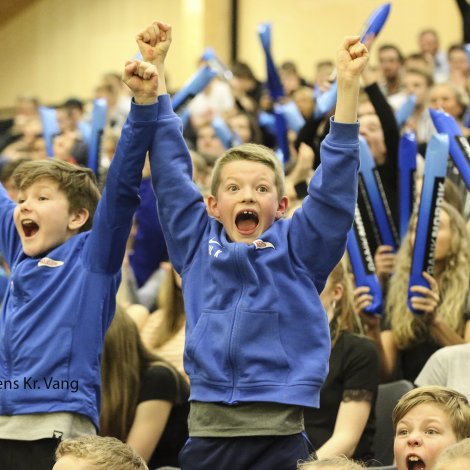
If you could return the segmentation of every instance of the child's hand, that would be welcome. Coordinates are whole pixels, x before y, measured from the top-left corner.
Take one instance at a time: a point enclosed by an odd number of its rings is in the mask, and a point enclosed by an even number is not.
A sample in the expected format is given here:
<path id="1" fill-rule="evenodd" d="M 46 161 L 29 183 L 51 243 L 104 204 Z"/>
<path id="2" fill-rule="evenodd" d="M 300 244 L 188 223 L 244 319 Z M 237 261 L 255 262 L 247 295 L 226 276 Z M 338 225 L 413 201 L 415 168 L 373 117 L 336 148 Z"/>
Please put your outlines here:
<path id="1" fill-rule="evenodd" d="M 366 65 L 369 58 L 369 53 L 365 45 L 359 42 L 359 36 L 354 36 L 352 37 L 346 37 L 339 49 L 337 53 L 336 65 L 338 81 L 347 81 L 353 79 L 358 79 Z"/>
<path id="2" fill-rule="evenodd" d="M 155 21 L 136 36 L 136 40 L 141 54 L 144 60 L 157 66 L 163 64 L 171 43 L 172 36 L 171 33 L 171 25 L 159 21 Z"/>
<path id="3" fill-rule="evenodd" d="M 134 97 L 136 103 L 145 105 L 155 103 L 157 99 L 158 74 L 155 66 L 147 62 L 136 60 L 127 61 L 123 72 L 122 79 L 126 85 L 130 88 L 133 93 Z"/>
<path id="4" fill-rule="evenodd" d="M 437 281 L 430 275 L 426 272 L 423 272 L 423 277 L 429 282 L 430 288 L 419 285 L 415 285 L 410 288 L 410 292 L 422 294 L 419 296 L 412 296 L 410 300 L 413 308 L 418 311 L 424 312 L 424 320 L 427 322 L 432 323 L 436 315 L 440 299 Z"/>
<path id="5" fill-rule="evenodd" d="M 393 247 L 386 245 L 380 245 L 377 249 L 374 256 L 374 261 L 376 269 L 376 273 L 381 282 L 385 280 L 389 275 L 393 274 L 394 271 L 396 254 L 393 251 Z"/>
<path id="6" fill-rule="evenodd" d="M 355 288 L 353 293 L 354 301 L 354 310 L 356 314 L 360 316 L 363 324 L 367 327 L 367 331 L 380 331 L 380 317 L 378 316 L 369 314 L 365 312 L 365 308 L 372 304 L 373 298 L 370 292 L 370 287 L 364 286 Z"/>

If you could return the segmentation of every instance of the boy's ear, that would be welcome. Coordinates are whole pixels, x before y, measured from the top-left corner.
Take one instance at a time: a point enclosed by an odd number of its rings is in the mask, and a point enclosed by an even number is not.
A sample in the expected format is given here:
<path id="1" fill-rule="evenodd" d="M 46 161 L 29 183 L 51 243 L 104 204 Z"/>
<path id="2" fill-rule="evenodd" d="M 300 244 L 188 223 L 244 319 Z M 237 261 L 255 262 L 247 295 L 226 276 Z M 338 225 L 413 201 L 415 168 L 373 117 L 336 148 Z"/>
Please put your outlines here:
<path id="1" fill-rule="evenodd" d="M 219 211 L 216 197 L 212 195 L 209 195 L 207 199 L 207 204 L 209 215 L 210 215 L 216 218 L 220 218 L 220 213 Z"/>
<path id="2" fill-rule="evenodd" d="M 79 231 L 82 226 L 86 223 L 89 218 L 89 212 L 86 208 L 83 208 L 76 210 L 70 214 L 69 220 L 68 229 L 72 231 Z"/>
<path id="3" fill-rule="evenodd" d="M 282 218 L 286 211 L 288 206 L 288 200 L 287 196 L 283 196 L 280 201 L 278 207 L 278 208 L 275 214 L 275 220 Z"/>

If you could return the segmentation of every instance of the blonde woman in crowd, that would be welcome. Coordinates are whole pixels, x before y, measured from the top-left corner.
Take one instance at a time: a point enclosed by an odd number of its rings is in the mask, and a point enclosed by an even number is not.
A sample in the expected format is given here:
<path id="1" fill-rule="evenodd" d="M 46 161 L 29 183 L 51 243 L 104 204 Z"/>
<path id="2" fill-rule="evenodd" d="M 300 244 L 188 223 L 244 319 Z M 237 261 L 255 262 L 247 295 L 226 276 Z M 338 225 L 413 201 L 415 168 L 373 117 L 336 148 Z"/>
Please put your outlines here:
<path id="1" fill-rule="evenodd" d="M 381 378 L 386 381 L 396 379 L 398 370 L 400 377 L 413 382 L 431 354 L 441 347 L 470 341 L 470 315 L 464 311 L 469 291 L 470 271 L 470 243 L 463 218 L 454 207 L 444 202 L 441 210 L 440 225 L 436 241 L 434 276 L 423 274 L 431 287 L 413 286 L 411 289 L 414 294 L 411 300 L 414 309 L 425 312 L 421 315 L 412 313 L 407 306 L 408 288 L 416 226 L 416 213 L 410 224 L 411 229 L 405 238 L 397 255 L 395 273 L 390 282 L 390 287 L 387 297 L 385 327 L 384 331 L 380 332 L 380 319 L 362 313 L 369 335 L 377 341 L 381 358 Z M 368 288 L 358 288 L 356 292 L 356 308 L 361 312 L 370 302 L 371 298 L 366 292 Z"/>

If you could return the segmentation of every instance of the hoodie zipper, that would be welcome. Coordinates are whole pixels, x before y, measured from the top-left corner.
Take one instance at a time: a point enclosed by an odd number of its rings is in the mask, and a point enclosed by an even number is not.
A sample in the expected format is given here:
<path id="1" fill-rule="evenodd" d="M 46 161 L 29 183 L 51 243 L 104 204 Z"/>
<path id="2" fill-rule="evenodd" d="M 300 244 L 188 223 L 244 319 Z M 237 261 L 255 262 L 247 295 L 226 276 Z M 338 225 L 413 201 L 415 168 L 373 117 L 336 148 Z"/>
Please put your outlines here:
<path id="1" fill-rule="evenodd" d="M 236 389 L 235 387 L 237 382 L 237 366 L 235 346 L 234 335 L 236 325 L 239 312 L 239 306 L 244 294 L 245 285 L 239 260 L 240 251 L 244 246 L 235 243 L 234 248 L 234 262 L 237 274 L 240 281 L 241 287 L 239 296 L 236 302 L 230 331 L 229 350 L 228 358 L 232 372 L 232 386 L 229 403 L 233 403 Z"/>

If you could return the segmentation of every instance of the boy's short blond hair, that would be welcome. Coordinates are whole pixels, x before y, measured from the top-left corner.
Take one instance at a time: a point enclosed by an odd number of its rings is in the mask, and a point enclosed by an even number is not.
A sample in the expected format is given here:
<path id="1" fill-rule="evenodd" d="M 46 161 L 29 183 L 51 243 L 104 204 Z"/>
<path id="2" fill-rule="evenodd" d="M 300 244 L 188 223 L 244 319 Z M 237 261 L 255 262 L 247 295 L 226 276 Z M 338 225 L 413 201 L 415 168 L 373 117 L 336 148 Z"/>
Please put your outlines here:
<path id="1" fill-rule="evenodd" d="M 299 463 L 298 470 L 329 469 L 329 468 L 337 470 L 364 470 L 364 466 L 354 461 L 342 456 L 337 456 L 313 461 L 303 462 Z"/>
<path id="2" fill-rule="evenodd" d="M 58 160 L 50 159 L 45 160 L 33 161 L 27 161 L 18 166 L 12 176 L 14 183 L 18 190 L 24 190 L 37 181 L 43 179 L 50 179 L 57 182 L 60 190 L 65 193 L 69 204 L 69 213 L 83 209 L 87 209 L 89 213 L 88 221 L 78 230 L 81 232 L 91 229 L 93 218 L 100 196 L 100 192 L 97 186 L 95 177 L 92 171 L 88 168 L 82 167 Z"/>
<path id="3" fill-rule="evenodd" d="M 470 406 L 466 397 L 462 394 L 449 388 L 440 386 L 426 386 L 419 387 L 408 392 L 401 398 L 393 410 L 392 417 L 393 425 L 395 431 L 400 420 L 411 410 L 415 407 L 422 404 L 434 404 L 442 409 L 448 416 L 451 422 L 452 428 L 458 440 L 461 440 L 470 437 Z"/>
<path id="4" fill-rule="evenodd" d="M 220 174 L 223 167 L 229 163 L 235 161 L 250 161 L 264 164 L 273 170 L 275 177 L 275 183 L 278 195 L 279 202 L 285 194 L 285 190 L 284 186 L 285 182 L 284 172 L 281 163 L 273 151 L 269 148 L 258 144 L 247 143 L 232 148 L 226 151 L 215 163 L 212 174 L 211 187 L 211 194 L 217 198 L 217 193 L 220 183 Z"/>
<path id="5" fill-rule="evenodd" d="M 90 435 L 72 439 L 66 439 L 60 443 L 55 452 L 56 461 L 63 457 L 68 456 L 84 460 L 91 465 L 97 470 L 106 470 L 110 469 L 117 470 L 148 470 L 146 463 L 131 447 L 117 439 L 112 437 L 102 437 L 94 435 Z"/>
<path id="6" fill-rule="evenodd" d="M 433 468 L 435 470 L 444 470 L 447 468 L 458 468 L 453 466 L 460 461 L 467 461 L 468 464 L 470 464 L 470 438 L 468 438 L 460 441 L 444 450 L 439 456 Z M 463 470 L 465 467 L 460 466 L 459 468 Z"/>

